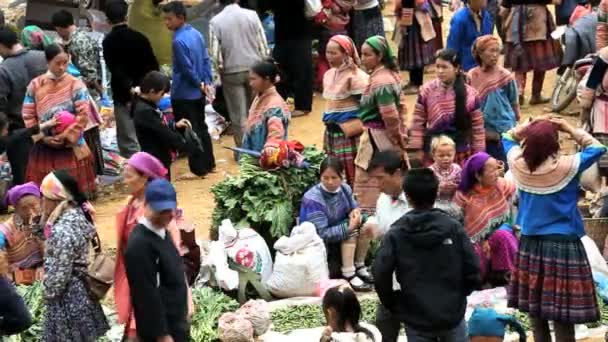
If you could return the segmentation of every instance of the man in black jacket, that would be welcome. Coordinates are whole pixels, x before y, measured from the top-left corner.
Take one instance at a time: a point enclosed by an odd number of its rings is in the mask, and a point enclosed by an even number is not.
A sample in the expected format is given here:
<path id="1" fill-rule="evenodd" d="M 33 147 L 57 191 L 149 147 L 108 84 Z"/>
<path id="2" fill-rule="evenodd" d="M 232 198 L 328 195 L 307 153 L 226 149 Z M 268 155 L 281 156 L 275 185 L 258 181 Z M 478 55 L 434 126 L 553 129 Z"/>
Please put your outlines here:
<path id="1" fill-rule="evenodd" d="M 438 181 L 431 169 L 411 169 L 406 176 L 403 185 L 408 202 L 414 208 L 393 224 L 387 233 L 375 260 L 374 269 L 376 291 L 383 305 L 405 324 L 408 342 L 427 341 L 466 342 L 466 325 L 464 318 L 467 302 L 467 296 L 481 285 L 479 266 L 479 262 L 472 245 L 461 224 L 439 209 L 433 209 L 438 189 Z M 395 271 L 401 291 L 393 291 L 393 275 Z"/>
<path id="2" fill-rule="evenodd" d="M 126 158 L 139 151 L 139 146 L 129 109 L 131 98 L 131 89 L 140 85 L 141 81 L 148 72 L 160 69 L 149 40 L 144 35 L 128 27 L 126 23 L 127 19 L 128 5 L 124 0 L 113 0 L 107 4 L 105 13 L 112 28 L 111 32 L 106 36 L 102 43 L 103 47 L 104 58 L 111 74 L 111 85 L 114 103 L 114 114 L 116 121 L 117 137 L 120 154 Z"/>
<path id="3" fill-rule="evenodd" d="M 138 338 L 142 342 L 185 342 L 189 341 L 187 289 L 184 266 L 180 255 L 171 238 L 167 233 L 167 227 L 174 217 L 176 206 L 176 193 L 171 183 L 164 179 L 157 179 L 148 183 L 145 190 L 145 212 L 144 217 L 134 229 L 129 238 L 125 255 L 126 270 L 137 329 Z"/>

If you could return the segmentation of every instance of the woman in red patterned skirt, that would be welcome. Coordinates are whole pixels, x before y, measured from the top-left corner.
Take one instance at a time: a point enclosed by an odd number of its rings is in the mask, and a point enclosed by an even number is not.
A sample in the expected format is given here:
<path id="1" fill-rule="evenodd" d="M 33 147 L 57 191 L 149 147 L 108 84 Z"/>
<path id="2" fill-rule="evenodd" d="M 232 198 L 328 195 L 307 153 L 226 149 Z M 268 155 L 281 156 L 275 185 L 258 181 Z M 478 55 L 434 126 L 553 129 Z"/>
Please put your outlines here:
<path id="1" fill-rule="evenodd" d="M 559 43 L 551 37 L 551 33 L 556 28 L 552 15 L 548 10 L 546 0 L 503 0 L 502 4 L 504 8 L 501 14 L 503 22 L 505 35 L 505 54 L 504 67 L 510 69 L 515 73 L 519 91 L 521 105 L 524 101 L 524 93 L 526 85 L 526 73 L 533 71 L 532 97 L 529 102 L 530 105 L 548 103 L 550 99 L 542 97 L 541 93 L 546 71 L 560 67 L 563 53 Z"/>
<path id="2" fill-rule="evenodd" d="M 72 123 L 58 126 L 56 128 L 41 132 L 42 136 L 35 139 L 36 143 L 30 152 L 26 175 L 27 180 L 39 184 L 46 175 L 55 170 L 65 170 L 76 179 L 81 190 L 89 196 L 94 195 L 96 188 L 94 162 L 90 151 L 82 135 L 88 121 L 90 107 L 86 86 L 79 80 L 66 72 L 69 61 L 69 55 L 59 46 L 54 44 L 45 48 L 49 71 L 33 80 L 28 87 L 24 101 L 23 112 L 23 117 L 26 128 L 57 118 L 61 112 L 63 116 L 67 111 L 75 117 Z"/>

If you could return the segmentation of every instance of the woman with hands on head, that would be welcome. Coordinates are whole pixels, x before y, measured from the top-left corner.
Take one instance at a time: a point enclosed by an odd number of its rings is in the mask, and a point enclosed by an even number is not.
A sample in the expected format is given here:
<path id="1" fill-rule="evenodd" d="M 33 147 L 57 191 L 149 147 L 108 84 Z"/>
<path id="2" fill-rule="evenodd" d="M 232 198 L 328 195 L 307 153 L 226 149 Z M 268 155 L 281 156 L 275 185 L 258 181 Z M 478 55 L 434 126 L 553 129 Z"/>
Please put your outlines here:
<path id="1" fill-rule="evenodd" d="M 599 160 L 606 151 L 606 147 L 582 129 L 577 129 L 561 118 L 545 116 L 516 127 L 504 135 L 502 140 L 511 172 L 518 189 L 519 205 L 516 222 L 521 228 L 521 239 L 514 270 L 511 277 L 508 305 L 530 315 L 536 340 L 550 340 L 551 336 L 548 321 L 553 321 L 557 341 L 574 341 L 574 325 L 599 320 L 599 313 L 591 268 L 583 245 L 580 239 L 585 234 L 583 221 L 577 206 L 581 173 Z M 571 155 L 560 154 L 559 132 L 569 135 L 581 148 L 581 152 Z"/>

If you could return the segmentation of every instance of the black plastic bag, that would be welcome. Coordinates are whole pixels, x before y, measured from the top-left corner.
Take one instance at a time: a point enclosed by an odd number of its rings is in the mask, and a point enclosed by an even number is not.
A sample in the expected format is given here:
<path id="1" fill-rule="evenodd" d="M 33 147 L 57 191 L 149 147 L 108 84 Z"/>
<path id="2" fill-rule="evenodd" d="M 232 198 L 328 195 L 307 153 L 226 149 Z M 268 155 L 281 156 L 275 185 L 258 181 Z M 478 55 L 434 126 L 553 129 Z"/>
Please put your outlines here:
<path id="1" fill-rule="evenodd" d="M 185 129 L 184 135 L 186 142 L 188 146 L 188 160 L 190 172 L 198 176 L 204 176 L 208 171 L 204 155 L 204 150 L 200 139 L 196 133 L 189 127 Z"/>

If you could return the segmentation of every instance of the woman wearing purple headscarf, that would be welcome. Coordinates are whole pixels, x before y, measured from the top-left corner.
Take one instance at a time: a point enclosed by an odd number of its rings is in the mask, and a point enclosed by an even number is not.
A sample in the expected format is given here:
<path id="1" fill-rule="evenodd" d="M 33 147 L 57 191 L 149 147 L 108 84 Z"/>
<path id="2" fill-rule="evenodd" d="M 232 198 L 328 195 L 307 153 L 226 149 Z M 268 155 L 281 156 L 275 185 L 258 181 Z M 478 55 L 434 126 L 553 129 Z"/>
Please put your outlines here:
<path id="1" fill-rule="evenodd" d="M 510 224 L 512 216 L 511 207 L 516 188 L 512 182 L 500 177 L 503 170 L 502 164 L 484 152 L 478 152 L 469 158 L 465 163 L 459 188 L 454 198 L 454 203 L 462 209 L 464 218 L 464 227 L 467 234 L 473 241 L 477 253 L 480 258 L 482 280 L 494 286 L 503 286 L 508 283 L 510 272 L 514 266 L 514 261 L 517 251 L 518 242 L 515 232 Z"/>
<path id="2" fill-rule="evenodd" d="M 15 186 L 7 192 L 6 199 L 7 205 L 15 207 L 15 212 L 11 217 L 0 225 L 0 264 L 8 264 L 8 273 L 17 284 L 30 284 L 35 280 L 41 278 L 41 271 L 37 271 L 43 264 L 43 250 L 42 231 L 39 223 L 41 212 L 39 187 L 31 182 L 26 184 Z"/>
<path id="3" fill-rule="evenodd" d="M 132 231 L 144 214 L 144 194 L 145 186 L 150 180 L 167 177 L 168 171 L 158 159 L 146 152 L 137 152 L 128 160 L 124 170 L 124 182 L 128 189 L 130 195 L 124 208 L 117 213 L 116 226 L 118 235 L 117 240 L 117 253 L 114 283 L 115 299 L 119 323 L 126 324 L 125 341 L 135 340 L 137 336 L 134 316 L 132 310 L 129 288 L 124 261 L 124 254 L 129 236 Z M 181 241 L 180 236 L 174 220 L 169 227 L 168 231 L 176 246 L 180 247 Z"/>

